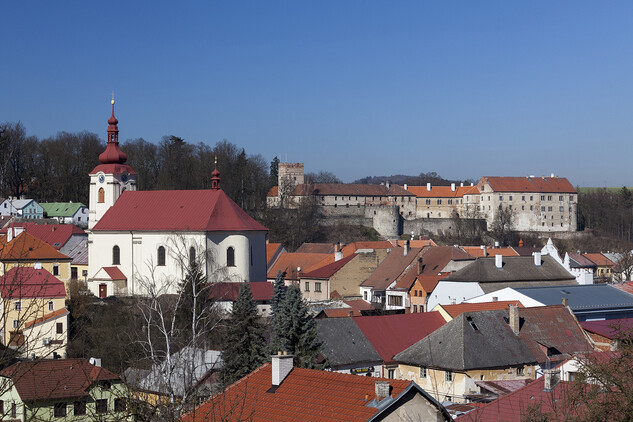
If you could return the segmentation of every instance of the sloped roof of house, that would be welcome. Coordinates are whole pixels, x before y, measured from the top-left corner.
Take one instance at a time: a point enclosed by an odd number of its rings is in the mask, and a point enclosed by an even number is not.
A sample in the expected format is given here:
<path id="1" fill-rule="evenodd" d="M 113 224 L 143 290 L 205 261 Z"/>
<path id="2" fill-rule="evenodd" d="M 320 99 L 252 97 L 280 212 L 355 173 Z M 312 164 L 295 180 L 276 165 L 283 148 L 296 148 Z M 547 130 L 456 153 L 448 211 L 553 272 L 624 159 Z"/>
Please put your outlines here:
<path id="1" fill-rule="evenodd" d="M 597 334 L 612 340 L 617 338 L 622 335 L 630 334 L 633 329 L 633 318 L 624 318 L 620 319 L 603 320 L 593 321 L 586 321 L 580 322 L 581 326 L 587 331 Z"/>
<path id="2" fill-rule="evenodd" d="M 351 365 L 356 364 L 360 365 L 373 362 L 379 362 L 383 360 L 373 347 L 362 331 L 354 321 L 350 318 L 326 318 L 317 320 L 318 340 L 322 343 L 321 352 L 331 366 Z"/>
<path id="3" fill-rule="evenodd" d="M 297 268 L 301 268 L 300 273 L 309 272 L 326 265 L 334 261 L 334 254 L 310 253 L 298 253 L 285 253 L 281 255 L 268 273 L 267 278 L 274 279 L 279 271 L 286 274 L 286 279 L 297 279 L 298 275 Z"/>
<path id="4" fill-rule="evenodd" d="M 21 223 L 13 223 L 9 224 L 9 227 L 23 227 L 26 232 L 49 244 L 58 250 L 64 246 L 73 235 L 85 236 L 87 239 L 87 233 L 77 226 L 70 224 L 41 224 L 26 222 Z M 6 234 L 6 228 L 1 232 Z"/>
<path id="5" fill-rule="evenodd" d="M 67 255 L 72 259 L 71 264 L 80 265 L 88 265 L 88 242 L 87 238 L 81 240 L 74 248 L 73 247 Z"/>
<path id="6" fill-rule="evenodd" d="M 354 254 L 343 258 L 339 260 L 316 269 L 309 272 L 304 272 L 301 276 L 302 278 L 319 279 L 328 279 L 338 272 L 342 268 L 354 258 L 358 255 Z"/>
<path id="7" fill-rule="evenodd" d="M 283 247 L 281 243 L 267 243 L 266 246 L 266 258 L 268 263 L 279 251 L 280 253 L 283 248 Z"/>
<path id="8" fill-rule="evenodd" d="M 611 286 L 628 293 L 633 294 L 633 282 L 629 281 L 628 282 L 618 283 L 611 284 Z"/>
<path id="9" fill-rule="evenodd" d="M 471 257 L 476 258 L 488 256 L 502 255 L 503 256 L 517 256 L 521 255 L 512 247 L 488 248 L 486 250 L 486 255 L 484 255 L 484 251 L 481 247 L 477 246 L 463 246 L 462 249 L 468 253 Z"/>
<path id="10" fill-rule="evenodd" d="M 16 363 L 0 371 L 0 375 L 11 378 L 22 400 L 27 401 L 85 397 L 88 393 L 90 388 L 95 382 L 119 380 L 118 376 L 104 368 L 95 366 L 82 359 L 58 359 L 54 360 L 22 361 Z"/>
<path id="11" fill-rule="evenodd" d="M 398 397 L 412 385 L 412 381 L 390 380 L 294 367 L 274 392 L 268 392 L 271 386 L 272 374 L 270 363 L 266 363 L 244 378 L 231 385 L 221 394 L 212 398 L 182 418 L 182 422 L 206 421 L 211 420 L 240 421 L 246 418 L 255 422 L 293 422 L 299 419 L 314 422 L 327 422 L 344 421 L 348 422 L 367 421 L 379 412 L 378 408 L 366 405 L 375 399 L 375 381 L 389 381 L 392 388 L 391 393 L 392 397 Z"/>
<path id="12" fill-rule="evenodd" d="M 330 243 L 304 243 L 294 252 L 301 253 L 321 253 L 326 254 L 334 252 L 334 244 Z"/>
<path id="13" fill-rule="evenodd" d="M 462 269 L 450 275 L 443 280 L 454 282 L 475 282 L 483 284 L 488 283 L 507 283 L 511 286 L 514 284 L 524 282 L 551 282 L 559 284 L 576 284 L 576 278 L 570 273 L 554 259 L 548 256 L 542 256 L 542 264 L 539 266 L 535 265 L 532 257 L 515 256 L 513 257 L 503 257 L 502 264 L 502 268 L 496 268 L 495 257 L 477 258 L 474 262 Z M 485 286 L 482 286 L 485 292 Z"/>
<path id="14" fill-rule="evenodd" d="M 446 322 L 439 312 L 427 312 L 423 313 L 398 314 L 394 315 L 352 317 L 353 321 L 357 324 L 385 363 L 390 363 L 394 361 L 393 356 L 402 351 L 439 328 L 445 324 Z"/>
<path id="15" fill-rule="evenodd" d="M 25 330 L 30 328 L 49 321 L 62 317 L 66 316 L 70 313 L 66 308 L 62 308 L 44 315 L 43 316 L 27 322 L 25 324 Z"/>
<path id="16" fill-rule="evenodd" d="M 236 301 L 239 293 L 239 289 L 242 283 L 228 282 L 220 282 L 214 283 L 209 287 L 209 298 L 218 301 L 229 301 L 233 302 Z M 257 282 L 251 282 L 249 283 L 254 301 L 266 301 L 271 299 L 273 295 L 273 284 L 266 281 L 261 281 Z"/>
<path id="17" fill-rule="evenodd" d="M 342 246 L 342 251 L 344 256 L 348 256 L 360 250 L 388 249 L 392 249 L 394 246 L 391 242 L 384 240 L 386 241 L 363 241 L 355 242 L 348 244 Z"/>
<path id="18" fill-rule="evenodd" d="M 611 267 L 615 266 L 615 263 L 609 259 L 604 255 L 601 253 L 586 253 L 582 255 L 598 266 L 602 267 L 604 266 Z"/>
<path id="19" fill-rule="evenodd" d="M 404 253 L 404 248 L 393 248 L 369 277 L 360 286 L 372 287 L 376 290 L 384 290 L 402 274 L 423 250 L 419 248 L 410 248 L 406 256 Z"/>
<path id="20" fill-rule="evenodd" d="M 477 186 L 456 186 L 454 191 L 450 186 L 431 186 L 431 190 L 427 190 L 427 186 L 408 186 L 408 191 L 416 195 L 416 197 L 423 198 L 455 198 L 462 197 L 466 194 L 478 194 L 479 192 Z"/>
<path id="21" fill-rule="evenodd" d="M 31 199 L 12 199 L 14 200 L 9 199 L 5 199 L 5 201 L 9 202 L 11 206 L 15 209 L 19 210 L 29 205 L 29 204 L 35 200 Z"/>
<path id="22" fill-rule="evenodd" d="M 41 261 L 45 260 L 66 261 L 70 261 L 69 257 L 59 252 L 52 246 L 27 232 L 23 232 L 7 243 L 7 235 L 0 235 L 0 260 L 9 261 Z"/>
<path id="23" fill-rule="evenodd" d="M 595 268 L 597 267 L 596 263 L 595 263 L 581 254 L 573 253 L 569 253 L 570 263 L 571 268 Z"/>
<path id="24" fill-rule="evenodd" d="M 453 319 L 463 313 L 467 313 L 479 311 L 490 310 L 507 309 L 511 306 L 518 306 L 523 309 L 523 305 L 518 301 L 497 301 L 493 302 L 464 303 L 459 304 L 443 305 L 436 305 L 442 307 Z"/>
<path id="25" fill-rule="evenodd" d="M 116 202 L 105 214 L 94 227 L 92 231 L 126 231 L 130 230 L 145 231 L 202 231 L 206 232 L 221 231 L 268 231 L 265 227 L 252 218 L 234 202 L 221 189 L 215 190 L 203 190 L 142 191 L 125 191 Z"/>
<path id="26" fill-rule="evenodd" d="M 84 204 L 77 202 L 71 202 L 67 203 L 61 202 L 52 202 L 48 203 L 40 203 L 48 217 L 71 217 L 75 215 L 80 208 L 87 208 Z"/>
<path id="27" fill-rule="evenodd" d="M 557 305 L 561 303 L 563 298 L 567 298 L 569 307 L 574 311 L 627 308 L 633 308 L 633 295 L 607 284 L 597 284 L 593 285 L 576 285 L 521 288 L 515 288 L 516 291 L 546 305 Z"/>
<path id="28" fill-rule="evenodd" d="M 417 279 L 425 293 L 428 295 L 433 291 L 439 282 L 439 280 L 446 277 L 449 273 L 437 273 L 439 274 L 422 275 L 418 276 Z"/>
<path id="29" fill-rule="evenodd" d="M 115 266 L 111 266 L 113 267 L 103 267 L 103 269 L 112 280 L 127 280 L 127 278 L 119 268 Z"/>
<path id="30" fill-rule="evenodd" d="M 37 269 L 30 267 L 13 267 L 0 277 L 0 294 L 2 298 L 9 298 L 14 299 L 23 298 L 66 298 L 65 284 L 45 269 Z"/>
<path id="31" fill-rule="evenodd" d="M 506 192 L 519 193 L 523 192 L 530 193 L 577 193 L 575 189 L 566 178 L 554 177 L 497 177 L 483 176 L 478 185 L 485 181 L 489 183 L 494 192 Z"/>

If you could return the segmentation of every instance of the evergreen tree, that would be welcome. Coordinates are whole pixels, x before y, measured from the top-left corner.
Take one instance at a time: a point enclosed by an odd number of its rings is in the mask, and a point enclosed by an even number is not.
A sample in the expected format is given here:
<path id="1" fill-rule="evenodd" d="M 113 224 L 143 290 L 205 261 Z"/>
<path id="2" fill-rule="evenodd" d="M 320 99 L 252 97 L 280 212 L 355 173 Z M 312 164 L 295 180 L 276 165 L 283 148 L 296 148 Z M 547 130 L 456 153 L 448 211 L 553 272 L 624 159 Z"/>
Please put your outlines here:
<path id="1" fill-rule="evenodd" d="M 225 387 L 250 373 L 265 361 L 265 341 L 263 335 L 263 328 L 258 320 L 257 308 L 251 292 L 250 283 L 243 283 L 240 287 L 238 297 L 233 307 L 229 320 L 225 346 L 222 354 L 223 364 L 220 374 L 220 382 Z"/>
<path id="2" fill-rule="evenodd" d="M 271 302 L 271 321 L 273 329 L 274 329 L 271 337 L 270 346 L 270 354 L 276 354 L 277 352 L 282 350 L 283 346 L 277 333 L 278 333 L 279 321 L 281 313 L 281 307 L 286 296 L 286 289 L 283 272 L 279 269 L 274 284 L 274 293 Z"/>
<path id="3" fill-rule="evenodd" d="M 317 339 L 317 331 L 315 322 L 309 311 L 307 304 L 303 299 L 301 292 L 298 286 L 292 285 L 287 289 L 285 298 L 282 302 L 277 320 L 277 324 L 275 328 L 281 347 L 294 355 L 294 360 L 295 366 L 307 368 L 313 368 L 317 367 L 316 360 L 317 356 L 320 351 L 321 345 Z"/>

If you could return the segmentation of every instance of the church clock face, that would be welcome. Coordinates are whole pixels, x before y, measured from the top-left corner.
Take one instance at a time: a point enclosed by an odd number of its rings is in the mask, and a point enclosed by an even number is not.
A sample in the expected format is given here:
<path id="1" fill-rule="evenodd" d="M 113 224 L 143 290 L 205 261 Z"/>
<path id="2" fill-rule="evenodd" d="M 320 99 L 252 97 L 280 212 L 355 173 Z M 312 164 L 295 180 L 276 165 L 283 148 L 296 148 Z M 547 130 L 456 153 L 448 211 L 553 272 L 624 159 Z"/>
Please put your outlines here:
<path id="1" fill-rule="evenodd" d="M 105 176 L 102 174 L 101 173 L 98 177 L 99 184 L 100 183 L 104 183 L 105 179 Z"/>

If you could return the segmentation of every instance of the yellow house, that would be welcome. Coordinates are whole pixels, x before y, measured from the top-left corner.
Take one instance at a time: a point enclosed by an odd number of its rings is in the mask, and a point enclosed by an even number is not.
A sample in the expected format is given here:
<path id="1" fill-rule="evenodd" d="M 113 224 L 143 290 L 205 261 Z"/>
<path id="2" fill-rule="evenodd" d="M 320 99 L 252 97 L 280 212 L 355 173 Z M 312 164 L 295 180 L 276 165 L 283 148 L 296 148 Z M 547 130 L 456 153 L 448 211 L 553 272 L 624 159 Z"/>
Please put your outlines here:
<path id="1" fill-rule="evenodd" d="M 11 227 L 7 229 L 7 234 L 0 236 L 0 275 L 2 275 L 12 268 L 17 267 L 43 268 L 65 284 L 67 289 L 71 276 L 70 264 L 72 259 L 56 250 L 54 247 L 26 232 L 20 227 Z"/>
<path id="2" fill-rule="evenodd" d="M 65 307 L 66 291 L 63 283 L 46 270 L 24 267 L 13 267 L 0 277 L 0 298 L 1 302 L 0 337 L 3 344 L 17 350 L 23 356 L 36 356 L 42 358 L 62 357 L 66 354 L 68 325 L 68 312 Z"/>

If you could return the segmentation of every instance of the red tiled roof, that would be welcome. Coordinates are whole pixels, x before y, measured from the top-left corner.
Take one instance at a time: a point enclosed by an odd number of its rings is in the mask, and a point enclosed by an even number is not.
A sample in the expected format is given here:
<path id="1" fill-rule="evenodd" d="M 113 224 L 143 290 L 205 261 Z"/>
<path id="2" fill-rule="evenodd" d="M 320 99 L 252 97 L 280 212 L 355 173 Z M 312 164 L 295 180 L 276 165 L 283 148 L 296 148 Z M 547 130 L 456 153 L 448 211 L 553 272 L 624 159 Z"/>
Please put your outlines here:
<path id="1" fill-rule="evenodd" d="M 494 192 L 515 192 L 519 193 L 523 192 L 546 193 L 577 193 L 575 189 L 566 178 L 553 177 L 482 177 L 478 184 L 480 186 L 487 181 L 490 185 Z"/>
<path id="2" fill-rule="evenodd" d="M 103 269 L 108 275 L 112 280 L 127 280 L 127 278 L 118 267 L 114 266 L 115 267 L 103 267 Z"/>
<path id="3" fill-rule="evenodd" d="M 36 269 L 29 267 L 13 267 L 0 278 L 0 294 L 2 298 L 66 298 L 66 293 L 64 283 L 44 269 Z"/>
<path id="4" fill-rule="evenodd" d="M 231 301 L 233 302 L 237 300 L 239 289 L 242 283 L 222 282 L 214 283 L 210 286 L 209 293 L 209 298 L 218 301 Z M 266 301 L 271 299 L 273 295 L 273 284 L 269 282 L 249 282 L 254 301 Z"/>
<path id="5" fill-rule="evenodd" d="M 499 248 L 486 248 L 487 256 L 501 255 L 505 257 L 512 256 L 521 256 L 511 247 L 503 247 Z M 472 258 L 484 257 L 484 251 L 478 246 L 462 246 L 462 249 L 468 253 Z"/>
<path id="6" fill-rule="evenodd" d="M 344 256 L 348 256 L 354 253 L 360 249 L 391 249 L 394 247 L 391 242 L 387 241 L 359 241 L 342 246 L 342 251 Z"/>
<path id="7" fill-rule="evenodd" d="M 87 235 L 85 231 L 75 225 L 69 224 L 41 224 L 25 222 L 26 223 L 13 223 L 9 224 L 9 227 L 24 227 L 26 232 L 47 243 L 58 250 L 69 240 L 72 235 Z M 6 233 L 6 228 L 1 232 Z"/>
<path id="8" fill-rule="evenodd" d="M 361 312 L 357 309 L 347 308 L 326 308 L 321 311 L 329 318 L 341 318 L 353 316 L 362 316 Z"/>
<path id="9" fill-rule="evenodd" d="M 425 337 L 446 323 L 446 322 L 439 312 L 427 312 L 423 313 L 417 313 L 375 316 L 371 316 L 353 317 L 354 321 L 364 334 L 385 363 L 389 363 L 393 362 L 393 356 L 399 353 Z"/>
<path id="10" fill-rule="evenodd" d="M 582 255 L 594 263 L 598 266 L 606 266 L 610 267 L 615 266 L 615 263 L 614 263 L 601 253 L 586 253 Z"/>
<path id="11" fill-rule="evenodd" d="M 274 279 L 280 270 L 286 274 L 286 279 L 290 279 L 294 280 L 298 279 L 297 268 L 301 268 L 301 272 L 309 272 L 320 267 L 328 264 L 334 261 L 334 254 L 304 253 L 298 253 L 283 253 L 268 273 L 267 277 L 270 279 Z"/>
<path id="12" fill-rule="evenodd" d="M 101 171 L 107 174 L 121 174 L 125 172 L 129 174 L 137 174 L 133 168 L 128 165 L 122 164 L 100 164 L 93 169 L 90 174 L 95 174 Z"/>
<path id="13" fill-rule="evenodd" d="M 325 253 L 325 254 L 334 252 L 334 244 L 330 243 L 304 243 L 294 252 L 301 253 Z"/>
<path id="14" fill-rule="evenodd" d="M 422 288 L 427 295 L 431 293 L 435 288 L 439 282 L 439 280 L 445 277 L 451 273 L 437 273 L 439 274 L 419 275 L 417 278 L 418 282 L 420 283 Z"/>
<path id="15" fill-rule="evenodd" d="M 617 338 L 621 335 L 630 334 L 633 329 L 633 318 L 625 318 L 619 319 L 593 321 L 586 321 L 580 322 L 581 326 L 587 331 L 597 334 L 612 340 Z"/>
<path id="16" fill-rule="evenodd" d="M 265 227 L 253 219 L 234 202 L 221 190 L 175 190 L 171 191 L 125 191 L 116 202 L 105 214 L 94 227 L 93 231 L 125 231 L 129 230 L 154 231 L 267 231 Z"/>
<path id="17" fill-rule="evenodd" d="M 408 241 L 411 248 L 421 248 L 427 246 L 438 246 L 430 237 L 425 239 L 402 240 L 401 239 L 393 240 L 388 241 L 395 247 L 399 246 L 400 247 L 404 247 L 406 242 Z"/>
<path id="18" fill-rule="evenodd" d="M 519 306 L 519 308 L 523 308 L 523 305 L 518 301 L 498 301 L 494 302 L 468 303 L 455 304 L 453 305 L 441 305 L 444 310 L 453 318 L 465 312 L 469 312 L 493 310 L 502 309 L 507 309 L 511 306 Z"/>
<path id="19" fill-rule="evenodd" d="M 267 196 L 270 197 L 277 197 L 278 195 L 279 190 L 278 186 L 274 186 L 268 191 Z"/>
<path id="20" fill-rule="evenodd" d="M 384 290 L 388 288 L 390 284 L 396 280 L 411 264 L 421 252 L 421 248 L 411 248 L 408 253 L 404 256 L 404 248 L 393 248 L 378 266 L 374 272 L 361 284 L 363 286 L 372 287 L 377 290 Z"/>
<path id="21" fill-rule="evenodd" d="M 7 235 L 0 236 L 0 260 L 13 261 L 53 260 L 58 261 L 69 261 L 72 259 L 53 248 L 52 246 L 27 232 L 23 232 L 7 243 Z"/>
<path id="22" fill-rule="evenodd" d="M 228 422 L 248 420 L 255 422 L 294 422 L 300 420 L 315 422 L 330 422 L 341 421 L 352 422 L 369 420 L 379 409 L 366 405 L 375 398 L 375 382 L 383 379 L 300 368 L 294 368 L 274 392 L 268 392 L 272 383 L 271 363 L 266 363 L 244 378 L 230 386 L 221 394 L 212 398 L 182 418 L 182 422 L 197 422 L 219 420 Z M 391 395 L 396 398 L 413 382 L 392 379 L 388 380 L 392 388 Z"/>
<path id="23" fill-rule="evenodd" d="M 426 186 L 408 186 L 408 191 L 416 195 L 416 197 L 425 198 L 455 198 L 462 197 L 466 194 L 478 194 L 480 190 L 475 186 L 456 186 L 454 192 L 451 188 L 451 186 L 432 186 L 430 192 Z"/>
<path id="24" fill-rule="evenodd" d="M 344 300 L 343 302 L 347 305 L 354 309 L 363 310 L 371 310 L 375 308 L 369 303 L 361 299 L 357 299 L 359 300 Z"/>
<path id="25" fill-rule="evenodd" d="M 611 284 L 611 286 L 628 293 L 633 294 L 633 282 L 630 281 L 628 282 Z"/>
<path id="26" fill-rule="evenodd" d="M 69 311 L 65 308 L 62 308 L 58 310 L 47 314 L 34 320 L 30 321 L 25 324 L 25 328 L 29 328 L 32 326 L 48 321 L 53 320 L 61 316 L 68 315 Z"/>
<path id="27" fill-rule="evenodd" d="M 572 259 L 582 267 L 591 268 L 595 268 L 596 267 L 596 263 L 595 263 L 581 254 L 573 253 L 569 253 L 570 260 L 571 259 Z"/>
<path id="28" fill-rule="evenodd" d="M 342 268 L 355 257 L 358 255 L 356 254 L 351 255 L 312 271 L 306 273 L 302 273 L 301 276 L 302 278 L 323 279 L 328 279 L 334 275 L 338 271 Z"/>
<path id="29" fill-rule="evenodd" d="M 281 247 L 281 243 L 270 243 L 266 244 L 266 256 L 267 262 L 271 262 L 270 261 Z"/>
<path id="30" fill-rule="evenodd" d="M 116 380 L 120 378 L 104 368 L 95 366 L 82 359 L 59 359 L 55 360 L 25 361 L 16 363 L 1 371 L 1 375 L 11 378 L 20 396 L 23 401 L 31 401 L 40 399 L 47 400 L 65 398 L 77 398 L 86 396 L 91 385 L 98 381 Z"/>

